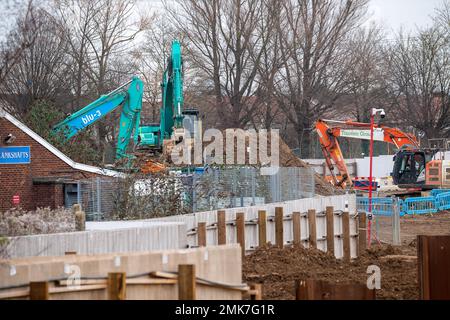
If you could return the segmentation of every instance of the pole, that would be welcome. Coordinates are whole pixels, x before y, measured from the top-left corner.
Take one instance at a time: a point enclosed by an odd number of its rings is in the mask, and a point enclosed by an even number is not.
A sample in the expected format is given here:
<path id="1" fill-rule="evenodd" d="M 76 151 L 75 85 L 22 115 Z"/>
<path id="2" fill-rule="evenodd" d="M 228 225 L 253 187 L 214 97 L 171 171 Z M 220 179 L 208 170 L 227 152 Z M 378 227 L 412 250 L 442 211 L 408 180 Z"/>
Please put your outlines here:
<path id="1" fill-rule="evenodd" d="M 371 113 L 370 132 L 370 149 L 369 151 L 370 155 L 369 174 L 369 197 L 368 201 L 369 201 L 368 205 L 369 217 L 367 235 L 368 242 L 368 246 L 370 249 L 371 241 L 371 231 L 372 209 L 372 190 L 373 170 L 372 172 L 373 164 L 373 148 L 374 126 L 374 114 L 373 109 Z"/>

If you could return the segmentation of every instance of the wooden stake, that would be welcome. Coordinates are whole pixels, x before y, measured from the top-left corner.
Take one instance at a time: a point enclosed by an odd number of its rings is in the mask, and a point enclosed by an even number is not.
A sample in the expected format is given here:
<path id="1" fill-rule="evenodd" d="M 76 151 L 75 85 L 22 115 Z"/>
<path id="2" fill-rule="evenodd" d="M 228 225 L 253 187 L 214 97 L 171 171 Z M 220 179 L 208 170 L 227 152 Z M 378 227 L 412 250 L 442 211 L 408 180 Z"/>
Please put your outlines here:
<path id="1" fill-rule="evenodd" d="M 309 235 L 309 244 L 310 248 L 317 248 L 317 239 L 316 220 L 316 212 L 314 209 L 310 209 L 309 211 L 308 209 L 308 215 Z"/>
<path id="2" fill-rule="evenodd" d="M 218 234 L 217 232 L 218 240 L 218 245 L 222 245 L 226 244 L 226 218 L 225 211 L 218 211 L 217 214 L 217 222 Z"/>
<path id="3" fill-rule="evenodd" d="M 297 280 L 295 283 L 296 300 L 376 300 L 376 295 L 375 290 L 369 290 L 365 284 L 357 284 L 353 283 L 345 284 L 330 283 L 322 280 L 309 279 L 305 280 Z"/>
<path id="4" fill-rule="evenodd" d="M 242 257 L 246 256 L 245 255 L 245 214 L 242 212 L 238 212 L 240 213 L 236 213 L 236 228 L 237 242 L 241 245 L 242 251 Z"/>
<path id="5" fill-rule="evenodd" d="M 302 280 L 295 280 L 295 292 L 296 300 L 308 300 L 308 294 L 307 290 L 306 281 Z"/>
<path id="6" fill-rule="evenodd" d="M 197 243 L 199 247 L 207 246 L 206 245 L 206 223 L 204 222 L 200 222 L 198 223 L 197 234 Z"/>
<path id="7" fill-rule="evenodd" d="M 196 300 L 196 278 L 195 265 L 178 265 L 178 292 L 179 300 Z"/>
<path id="8" fill-rule="evenodd" d="M 301 217 L 300 212 L 293 212 L 292 217 L 293 237 L 293 245 L 296 246 L 300 246 L 301 244 L 301 225 L 300 221 Z"/>
<path id="9" fill-rule="evenodd" d="M 49 300 L 49 283 L 47 282 L 30 282 L 30 300 Z"/>
<path id="10" fill-rule="evenodd" d="M 262 300 L 262 284 L 250 284 L 250 288 L 253 292 L 250 296 L 250 300 Z"/>
<path id="11" fill-rule="evenodd" d="M 76 212 L 75 213 L 75 221 L 76 231 L 85 231 L 85 225 L 86 221 L 85 212 L 83 211 L 78 211 Z"/>
<path id="12" fill-rule="evenodd" d="M 75 214 L 76 212 L 81 211 L 81 205 L 79 204 L 74 204 L 72 207 L 72 211 L 75 216 Z"/>
<path id="13" fill-rule="evenodd" d="M 264 246 L 267 244 L 266 227 L 266 211 L 262 210 L 260 211 L 258 211 L 258 237 L 259 241 L 258 243 L 260 247 Z"/>
<path id="14" fill-rule="evenodd" d="M 283 208 L 281 207 L 276 207 L 275 210 L 275 241 L 276 246 L 280 248 L 283 248 L 284 244 L 283 225 Z"/>
<path id="15" fill-rule="evenodd" d="M 351 257 L 350 256 L 350 222 L 349 213 L 345 211 L 342 215 L 343 235 L 343 247 L 344 261 L 345 261 L 349 262 Z"/>
<path id="16" fill-rule="evenodd" d="M 359 256 L 366 250 L 367 246 L 366 219 L 366 214 L 365 212 L 362 212 L 358 213 L 358 222 L 359 226 L 358 235 L 359 240 L 358 243 L 359 243 L 358 248 L 358 256 Z"/>
<path id="17" fill-rule="evenodd" d="M 330 254 L 334 255 L 334 237 L 335 239 L 334 230 L 334 207 L 330 206 L 326 208 L 326 215 L 327 235 L 327 252 L 332 253 Z"/>
<path id="18" fill-rule="evenodd" d="M 111 300 L 125 300 L 126 298 L 126 273 L 122 272 L 123 273 L 120 272 L 116 273 L 108 273 L 108 279 L 107 283 L 108 293 L 108 299 Z"/>

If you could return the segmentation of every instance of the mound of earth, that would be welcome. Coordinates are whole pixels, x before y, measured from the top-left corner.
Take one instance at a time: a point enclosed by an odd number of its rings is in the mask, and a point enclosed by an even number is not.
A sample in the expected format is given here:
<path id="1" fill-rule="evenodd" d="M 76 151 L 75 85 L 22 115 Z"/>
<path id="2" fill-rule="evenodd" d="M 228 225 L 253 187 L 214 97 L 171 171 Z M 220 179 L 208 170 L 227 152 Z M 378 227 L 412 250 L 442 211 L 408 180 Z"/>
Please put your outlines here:
<path id="1" fill-rule="evenodd" d="M 366 284 L 368 276 L 366 272 L 369 265 L 378 265 L 381 270 L 381 289 L 376 291 L 377 299 L 418 299 L 419 291 L 417 280 L 417 262 L 415 258 L 415 250 L 412 246 L 399 248 L 390 246 L 374 246 L 366 251 L 362 256 L 348 263 L 334 258 L 334 256 L 316 249 L 308 249 L 301 247 L 287 247 L 282 249 L 275 247 L 269 246 L 264 248 L 260 248 L 250 255 L 245 257 L 243 264 L 244 281 L 248 283 L 263 283 L 263 299 L 273 299 L 288 300 L 295 299 L 295 280 L 312 279 L 324 280 L 334 283 L 359 283 Z"/>
<path id="2" fill-rule="evenodd" d="M 310 167 L 307 163 L 296 156 L 285 142 L 280 138 L 280 166 L 285 167 Z M 344 191 L 335 187 L 323 179 L 319 174 L 315 173 L 314 175 L 315 183 L 315 193 L 319 195 L 325 196 L 329 196 L 339 194 L 343 194 Z"/>
<path id="3" fill-rule="evenodd" d="M 279 142 L 279 167 L 298 167 L 305 168 L 310 166 L 307 163 L 296 156 L 285 142 L 280 137 Z M 335 187 L 323 179 L 320 175 L 315 173 L 315 192 L 317 195 L 328 196 L 338 194 L 343 194 L 343 190 Z M 249 153 L 246 152 L 244 156 L 245 158 L 244 163 L 248 165 L 259 166 L 268 165 L 260 162 L 259 156 L 259 152 L 260 143 L 258 143 L 257 148 L 257 164 L 251 163 L 249 156 Z M 223 154 L 223 161 L 225 162 L 227 158 L 226 151 L 226 130 L 234 130 L 232 129 L 227 129 L 222 131 L 223 139 L 224 137 Z M 236 140 L 234 142 L 234 159 L 233 163 L 239 163 L 238 158 L 238 144 Z M 269 133 L 267 136 L 267 153 L 270 153 L 271 147 L 271 138 Z M 191 160 L 195 161 L 194 152 L 194 148 L 192 148 Z M 202 144 L 203 149 L 211 143 L 209 142 Z M 249 145 L 249 139 L 245 138 L 247 146 Z M 171 165 L 166 162 L 167 167 Z M 197 165 L 204 165 L 201 163 Z M 242 156 L 242 152 L 239 156 Z"/>

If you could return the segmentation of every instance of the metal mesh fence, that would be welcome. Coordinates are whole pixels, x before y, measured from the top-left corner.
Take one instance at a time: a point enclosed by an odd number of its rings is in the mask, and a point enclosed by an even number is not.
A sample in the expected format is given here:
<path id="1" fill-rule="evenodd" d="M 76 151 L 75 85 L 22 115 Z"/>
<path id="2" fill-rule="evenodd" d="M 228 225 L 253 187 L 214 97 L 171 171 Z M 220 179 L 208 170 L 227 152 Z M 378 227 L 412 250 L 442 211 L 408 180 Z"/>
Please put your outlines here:
<path id="1" fill-rule="evenodd" d="M 308 168 L 281 168 L 273 175 L 262 175 L 259 168 L 247 167 L 236 167 L 234 168 L 209 168 L 205 170 L 185 173 L 179 172 L 173 173 L 166 176 L 150 177 L 132 177 L 125 179 L 95 179 L 78 181 L 77 201 L 86 213 L 88 220 L 102 220 L 136 218 L 149 218 L 203 211 L 256 205 L 314 197 L 315 193 L 314 171 Z"/>
<path id="2" fill-rule="evenodd" d="M 401 204 L 398 198 L 393 197 L 389 198 L 373 198 L 371 211 L 373 215 L 371 222 L 372 241 L 397 245 L 401 245 L 400 228 L 400 209 Z M 362 197 L 357 197 L 357 208 L 358 212 L 362 212 L 369 213 L 369 202 L 368 198 Z"/>
<path id="3" fill-rule="evenodd" d="M 257 205 L 313 197 L 315 193 L 314 173 L 312 169 L 295 167 L 281 168 L 274 174 L 270 175 L 262 175 L 259 168 L 245 167 L 244 168 L 222 169 L 213 169 L 201 174 L 195 173 L 193 176 L 192 208 L 194 212 Z"/>

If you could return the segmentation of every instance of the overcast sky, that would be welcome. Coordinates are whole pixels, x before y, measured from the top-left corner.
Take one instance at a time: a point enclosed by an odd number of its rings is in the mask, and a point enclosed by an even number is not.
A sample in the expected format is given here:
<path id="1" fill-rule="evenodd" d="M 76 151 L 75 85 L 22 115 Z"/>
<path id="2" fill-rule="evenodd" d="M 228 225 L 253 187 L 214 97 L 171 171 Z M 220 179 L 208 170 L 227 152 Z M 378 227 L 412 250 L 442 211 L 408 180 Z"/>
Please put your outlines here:
<path id="1" fill-rule="evenodd" d="M 430 24 L 433 20 L 429 17 L 434 13 L 436 7 L 440 6 L 444 0 L 370 0 L 369 7 L 369 13 L 371 17 L 370 21 L 375 21 L 381 24 L 389 34 L 395 33 L 401 26 L 407 31 L 414 31 L 416 27 L 424 27 Z M 155 8 L 162 9 L 162 4 L 161 0 L 139 0 L 139 8 Z M 7 3 L 15 3 L 15 0 L 0 0 L 0 10 L 6 18 L 11 14 L 8 10 Z M 9 24 L 7 23 L 8 19 L 4 19 L 0 24 L 0 38 L 2 40 L 8 28 Z"/>
<path id="2" fill-rule="evenodd" d="M 440 6 L 443 2 L 443 0 L 370 0 L 369 12 L 373 15 L 371 19 L 382 24 L 386 28 L 388 32 L 397 32 L 401 27 L 405 29 L 405 31 L 414 31 L 416 27 L 424 27 L 430 24 L 432 20 L 430 17 L 434 12 L 436 8 Z"/>
<path id="3" fill-rule="evenodd" d="M 424 27 L 430 24 L 432 21 L 430 17 L 434 12 L 436 8 L 442 4 L 444 0 L 370 0 L 369 5 L 369 15 L 371 16 L 370 21 L 375 21 L 384 26 L 387 32 L 391 34 L 397 32 L 401 27 L 406 31 L 414 31 L 418 27 Z M 156 8 L 162 8 L 162 4 L 161 0 L 140 0 L 144 3 L 144 6 L 150 6 Z"/>

